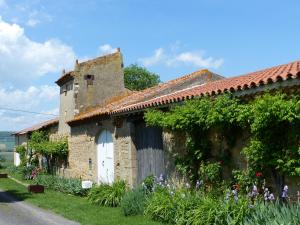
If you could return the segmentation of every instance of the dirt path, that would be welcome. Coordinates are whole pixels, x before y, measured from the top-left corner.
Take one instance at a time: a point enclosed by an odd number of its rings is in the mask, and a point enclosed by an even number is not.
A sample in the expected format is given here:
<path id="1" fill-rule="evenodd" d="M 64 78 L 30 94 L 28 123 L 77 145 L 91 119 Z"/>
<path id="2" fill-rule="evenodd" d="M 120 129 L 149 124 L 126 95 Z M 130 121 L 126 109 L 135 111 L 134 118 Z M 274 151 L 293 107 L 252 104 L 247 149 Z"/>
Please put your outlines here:
<path id="1" fill-rule="evenodd" d="M 17 200 L 7 193 L 1 190 L 0 191 L 0 225 L 78 225 L 80 224 L 66 219 L 54 213 L 34 206 L 25 202 Z"/>

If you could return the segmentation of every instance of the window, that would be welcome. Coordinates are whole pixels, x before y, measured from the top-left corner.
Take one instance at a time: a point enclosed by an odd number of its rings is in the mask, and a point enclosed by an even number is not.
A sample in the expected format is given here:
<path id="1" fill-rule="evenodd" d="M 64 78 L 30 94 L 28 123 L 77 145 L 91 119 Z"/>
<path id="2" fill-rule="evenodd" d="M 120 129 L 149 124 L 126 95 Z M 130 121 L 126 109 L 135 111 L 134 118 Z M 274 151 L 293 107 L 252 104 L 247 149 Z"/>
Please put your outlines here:
<path id="1" fill-rule="evenodd" d="M 89 75 L 84 75 L 84 79 L 87 81 L 87 85 L 93 85 L 94 75 L 91 75 L 87 74 Z"/>

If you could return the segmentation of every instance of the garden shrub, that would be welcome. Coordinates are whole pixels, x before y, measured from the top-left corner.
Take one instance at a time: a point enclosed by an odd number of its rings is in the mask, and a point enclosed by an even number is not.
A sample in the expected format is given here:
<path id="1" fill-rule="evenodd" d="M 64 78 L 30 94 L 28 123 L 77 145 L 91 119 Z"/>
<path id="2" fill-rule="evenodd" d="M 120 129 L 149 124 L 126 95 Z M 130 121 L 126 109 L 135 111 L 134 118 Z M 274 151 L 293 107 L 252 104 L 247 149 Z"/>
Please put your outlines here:
<path id="1" fill-rule="evenodd" d="M 121 202 L 121 206 L 125 216 L 142 215 L 144 212 L 145 207 L 147 198 L 147 194 L 145 189 L 142 187 L 138 187 L 126 193 L 123 198 Z"/>
<path id="2" fill-rule="evenodd" d="M 199 197 L 196 194 L 183 189 L 180 189 L 174 192 L 166 189 L 160 189 L 154 192 L 152 196 L 149 199 L 145 210 L 145 214 L 154 220 L 165 223 L 182 224 L 186 224 L 187 218 L 187 212 L 194 208 L 196 205 Z"/>
<path id="3" fill-rule="evenodd" d="M 38 184 L 43 185 L 47 188 L 51 189 L 65 193 L 82 196 L 87 194 L 87 190 L 82 188 L 81 184 L 81 180 L 72 178 L 64 178 L 56 176 L 50 175 L 38 175 L 35 181 Z"/>
<path id="4" fill-rule="evenodd" d="M 165 223 L 175 223 L 175 216 L 176 212 L 175 203 L 172 195 L 166 191 L 157 191 L 153 193 L 153 195 L 147 204 L 147 206 L 145 210 L 145 215 L 149 216 L 153 220 Z"/>
<path id="5" fill-rule="evenodd" d="M 199 169 L 199 175 L 202 180 L 206 183 L 210 185 L 216 184 L 220 183 L 221 177 L 221 167 L 220 163 L 206 163 L 202 162 Z"/>
<path id="6" fill-rule="evenodd" d="M 296 225 L 300 224 L 300 207 L 299 203 L 295 204 L 283 205 L 277 202 L 274 204 L 268 204 L 260 203 L 256 205 L 253 209 L 252 213 L 247 215 L 244 220 L 243 224 L 246 225 L 258 224 L 261 225 L 267 225 L 271 224 L 278 225 L 284 224 L 285 225 Z"/>
<path id="7" fill-rule="evenodd" d="M 7 172 L 12 175 L 21 174 L 22 174 L 22 167 L 18 166 L 19 167 L 12 165 L 10 167 L 9 165 L 6 169 Z"/>
<path id="8" fill-rule="evenodd" d="M 249 210 L 249 202 L 245 199 L 241 199 L 237 202 L 231 200 L 225 201 L 219 197 L 215 197 L 210 195 L 206 195 L 201 197 L 197 202 L 196 207 L 186 212 L 186 222 L 179 224 L 198 225 L 220 224 L 229 225 L 237 225 L 241 224 L 244 218 L 248 214 Z"/>
<path id="9" fill-rule="evenodd" d="M 90 191 L 88 195 L 88 197 L 89 201 L 95 204 L 101 205 L 104 206 L 115 207 L 120 206 L 121 202 L 122 199 L 126 192 L 126 185 L 125 181 L 118 181 L 116 182 L 115 182 L 111 185 L 106 184 L 102 184 L 98 186 L 94 186 Z"/>
<path id="10" fill-rule="evenodd" d="M 149 193 L 153 191 L 155 182 L 155 177 L 153 175 L 149 175 L 151 176 L 146 177 L 143 182 L 143 186 L 144 186 L 146 191 Z"/>

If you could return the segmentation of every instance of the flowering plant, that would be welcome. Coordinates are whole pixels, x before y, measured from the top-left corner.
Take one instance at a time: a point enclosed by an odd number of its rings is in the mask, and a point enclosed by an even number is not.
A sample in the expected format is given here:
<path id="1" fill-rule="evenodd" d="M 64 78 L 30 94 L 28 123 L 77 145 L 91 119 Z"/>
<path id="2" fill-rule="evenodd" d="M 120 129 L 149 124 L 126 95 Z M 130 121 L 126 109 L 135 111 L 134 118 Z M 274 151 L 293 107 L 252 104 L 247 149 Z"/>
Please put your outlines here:
<path id="1" fill-rule="evenodd" d="M 263 173 L 261 172 L 257 172 L 256 171 L 255 176 L 259 178 L 263 176 Z"/>

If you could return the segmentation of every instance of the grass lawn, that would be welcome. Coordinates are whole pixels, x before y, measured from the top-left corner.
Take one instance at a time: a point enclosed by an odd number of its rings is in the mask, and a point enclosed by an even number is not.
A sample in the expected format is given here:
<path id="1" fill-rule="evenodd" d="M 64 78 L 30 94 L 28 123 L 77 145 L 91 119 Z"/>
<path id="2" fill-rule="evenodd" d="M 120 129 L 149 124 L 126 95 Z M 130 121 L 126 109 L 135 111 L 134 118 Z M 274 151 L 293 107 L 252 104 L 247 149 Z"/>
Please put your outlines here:
<path id="1" fill-rule="evenodd" d="M 92 225 L 151 225 L 158 225 L 161 223 L 154 222 L 148 219 L 143 216 L 125 217 L 122 213 L 121 208 L 116 208 L 100 207 L 89 203 L 86 198 L 79 197 L 58 192 L 50 190 L 46 190 L 44 194 L 32 194 L 28 193 L 26 187 L 23 186 L 9 179 L 0 179 L 0 189 L 7 191 L 19 199 L 33 204 L 42 208 L 48 209 L 53 211 L 69 219 L 80 222 L 81 224 Z"/>

